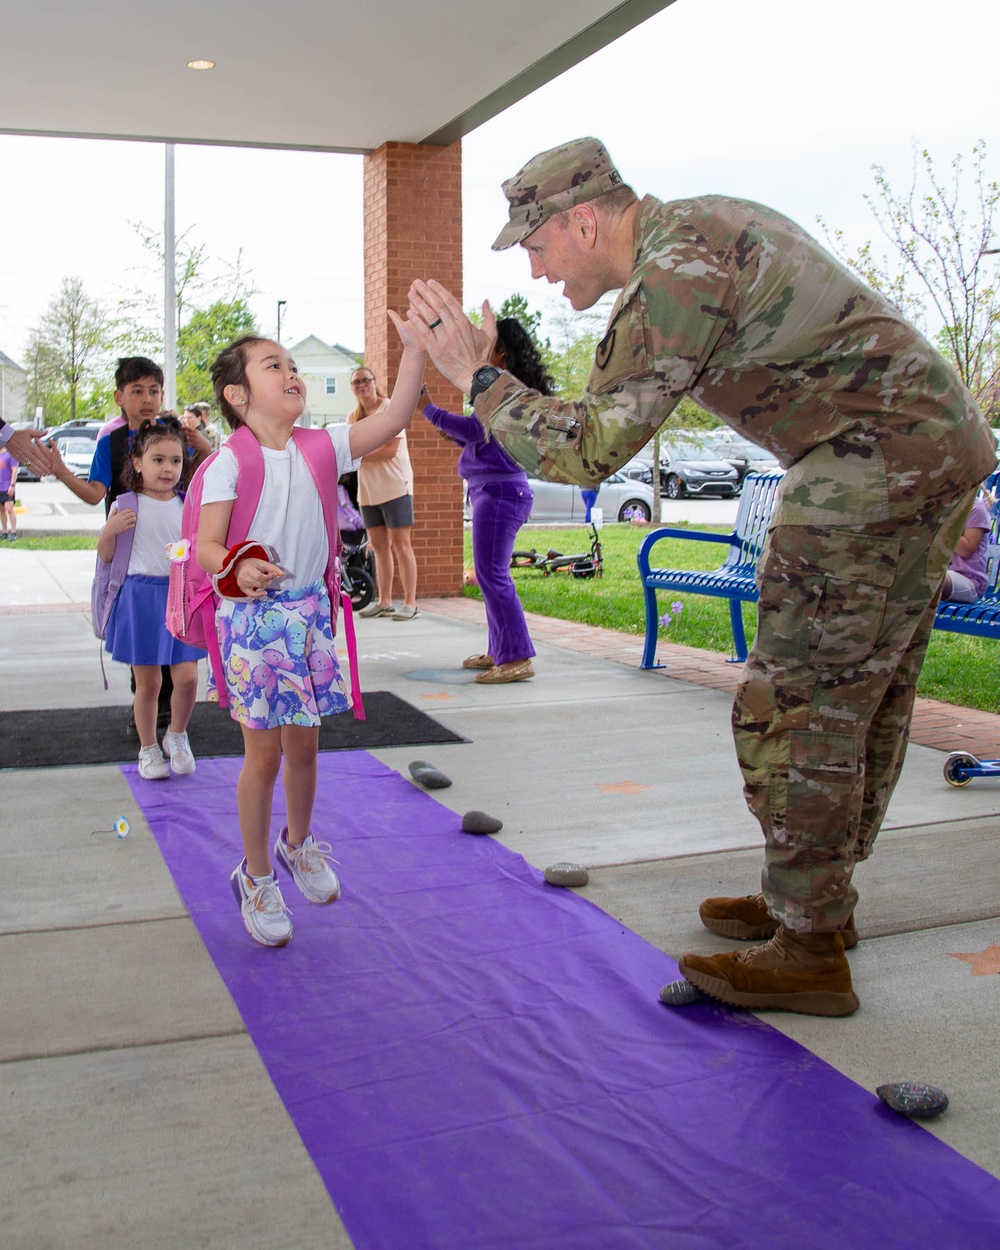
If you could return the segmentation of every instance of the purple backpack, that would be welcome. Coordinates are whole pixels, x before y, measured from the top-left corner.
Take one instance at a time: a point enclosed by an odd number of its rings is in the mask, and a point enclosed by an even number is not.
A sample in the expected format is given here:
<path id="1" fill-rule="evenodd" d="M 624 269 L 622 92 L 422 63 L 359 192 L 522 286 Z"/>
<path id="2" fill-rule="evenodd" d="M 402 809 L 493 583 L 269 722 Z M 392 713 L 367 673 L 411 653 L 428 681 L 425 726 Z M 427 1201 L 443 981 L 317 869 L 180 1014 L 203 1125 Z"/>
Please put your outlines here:
<path id="1" fill-rule="evenodd" d="M 91 610 L 92 626 L 95 637 L 102 641 L 105 639 L 110 614 L 127 574 L 134 536 L 134 527 L 123 531 L 117 536 L 112 562 L 105 564 L 98 555 L 91 590 Z M 138 496 L 133 492 L 125 492 L 117 497 L 118 510 L 130 509 L 138 511 Z M 101 665 L 105 691 L 109 688 L 103 662 L 103 647 L 101 653 Z"/>

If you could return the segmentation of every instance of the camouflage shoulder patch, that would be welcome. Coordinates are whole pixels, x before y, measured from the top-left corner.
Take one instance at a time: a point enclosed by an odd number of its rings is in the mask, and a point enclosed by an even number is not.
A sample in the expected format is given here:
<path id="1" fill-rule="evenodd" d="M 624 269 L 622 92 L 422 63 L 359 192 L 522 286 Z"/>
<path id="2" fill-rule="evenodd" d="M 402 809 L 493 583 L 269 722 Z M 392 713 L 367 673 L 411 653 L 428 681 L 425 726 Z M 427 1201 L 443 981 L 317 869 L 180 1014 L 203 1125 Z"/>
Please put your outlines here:
<path id="1" fill-rule="evenodd" d="M 615 342 L 616 332 L 614 327 L 612 327 L 598 345 L 595 354 L 595 366 L 599 369 L 604 370 L 612 356 Z"/>

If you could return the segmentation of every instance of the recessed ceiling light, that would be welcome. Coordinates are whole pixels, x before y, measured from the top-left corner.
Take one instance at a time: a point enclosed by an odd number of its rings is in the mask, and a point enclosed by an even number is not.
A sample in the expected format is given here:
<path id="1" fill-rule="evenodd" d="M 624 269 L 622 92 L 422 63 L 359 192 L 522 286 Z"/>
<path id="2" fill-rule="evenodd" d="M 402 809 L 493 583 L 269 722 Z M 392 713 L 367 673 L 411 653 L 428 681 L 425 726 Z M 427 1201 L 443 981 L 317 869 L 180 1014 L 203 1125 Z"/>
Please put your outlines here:
<path id="1" fill-rule="evenodd" d="M 194 70 L 210 70 L 216 67 L 216 62 L 209 59 L 194 59 L 187 62 L 187 68 Z"/>

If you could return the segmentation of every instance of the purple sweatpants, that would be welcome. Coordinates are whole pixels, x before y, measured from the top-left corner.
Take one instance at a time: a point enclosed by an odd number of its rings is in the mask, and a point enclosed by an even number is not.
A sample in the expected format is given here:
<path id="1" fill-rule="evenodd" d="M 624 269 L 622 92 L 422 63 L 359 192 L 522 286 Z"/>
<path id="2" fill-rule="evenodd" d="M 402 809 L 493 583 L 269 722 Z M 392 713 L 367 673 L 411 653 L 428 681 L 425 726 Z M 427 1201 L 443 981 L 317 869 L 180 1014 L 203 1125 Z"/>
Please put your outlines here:
<path id="1" fill-rule="evenodd" d="M 488 651 L 497 665 L 535 656 L 522 608 L 509 569 L 517 531 L 530 515 L 533 495 L 524 479 L 511 478 L 470 485 L 474 569 L 483 597 L 488 626 Z"/>

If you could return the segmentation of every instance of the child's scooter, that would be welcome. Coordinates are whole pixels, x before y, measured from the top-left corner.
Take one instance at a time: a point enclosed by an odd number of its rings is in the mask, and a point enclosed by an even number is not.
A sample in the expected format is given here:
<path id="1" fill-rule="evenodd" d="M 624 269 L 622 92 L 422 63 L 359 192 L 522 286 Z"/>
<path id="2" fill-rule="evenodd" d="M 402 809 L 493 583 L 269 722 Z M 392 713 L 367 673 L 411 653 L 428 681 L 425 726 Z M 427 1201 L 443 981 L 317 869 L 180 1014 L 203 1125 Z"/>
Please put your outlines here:
<path id="1" fill-rule="evenodd" d="M 945 780 L 952 786 L 960 787 L 968 784 L 973 777 L 1000 777 L 1000 760 L 979 760 L 968 752 L 956 751 L 950 753 L 946 758 L 943 770 Z"/>

